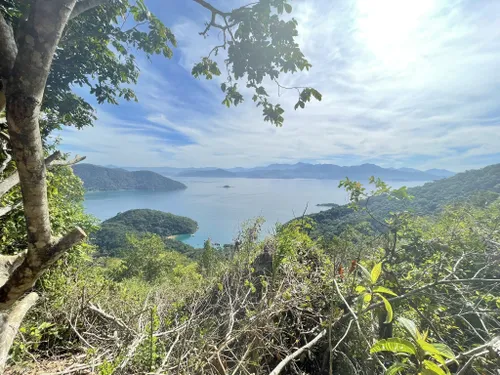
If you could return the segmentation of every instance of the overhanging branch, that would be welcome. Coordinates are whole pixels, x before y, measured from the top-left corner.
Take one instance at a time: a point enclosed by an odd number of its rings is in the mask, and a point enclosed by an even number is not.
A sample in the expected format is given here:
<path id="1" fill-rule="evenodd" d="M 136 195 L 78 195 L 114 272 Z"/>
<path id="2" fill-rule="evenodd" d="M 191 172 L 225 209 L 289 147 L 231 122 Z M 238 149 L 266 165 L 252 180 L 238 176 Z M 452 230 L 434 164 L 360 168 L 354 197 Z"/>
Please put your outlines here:
<path id="1" fill-rule="evenodd" d="M 67 160 L 59 160 L 63 156 L 60 151 L 56 151 L 45 159 L 45 165 L 47 169 L 49 169 L 58 166 L 70 166 L 75 164 L 85 159 L 86 157 L 77 155 L 74 159 L 66 161 Z M 2 181 L 0 183 L 0 198 L 14 187 L 19 184 L 19 176 L 17 172 L 14 173 Z"/>
<path id="2" fill-rule="evenodd" d="M 69 20 L 73 19 L 77 17 L 81 14 L 98 6 L 103 5 L 110 2 L 110 0 L 83 0 L 85 1 L 80 1 L 76 3 L 71 14 Z"/>
<path id="3" fill-rule="evenodd" d="M 11 212 L 17 208 L 22 206 L 22 204 L 23 203 L 19 202 L 15 204 L 2 207 L 0 207 L 0 218 L 7 215 Z"/>

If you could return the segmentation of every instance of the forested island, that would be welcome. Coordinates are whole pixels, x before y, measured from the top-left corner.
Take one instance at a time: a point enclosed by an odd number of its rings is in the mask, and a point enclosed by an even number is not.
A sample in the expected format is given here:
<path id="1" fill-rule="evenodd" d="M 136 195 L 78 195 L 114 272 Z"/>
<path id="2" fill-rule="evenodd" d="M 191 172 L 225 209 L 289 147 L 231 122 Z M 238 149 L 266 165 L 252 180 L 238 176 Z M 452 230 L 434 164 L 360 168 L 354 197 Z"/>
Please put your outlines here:
<path id="1" fill-rule="evenodd" d="M 315 206 L 322 207 L 335 207 L 339 206 L 338 204 L 332 203 L 319 203 Z"/>
<path id="2" fill-rule="evenodd" d="M 74 173 L 81 178 L 84 184 L 84 188 L 88 191 L 104 191 L 127 190 L 172 191 L 186 189 L 186 185 L 151 171 L 135 171 L 131 172 L 118 168 L 108 168 L 96 165 L 82 163 L 73 166 Z"/>
<path id="3" fill-rule="evenodd" d="M 127 241 L 127 235 L 136 235 L 140 237 L 146 234 L 154 234 L 159 236 L 168 248 L 186 254 L 194 255 L 194 248 L 172 238 L 173 236 L 183 234 L 194 234 L 198 228 L 197 222 L 189 218 L 151 209 L 134 209 L 119 214 L 101 223 L 100 228 L 93 236 L 92 242 L 99 247 L 100 254 L 110 256 L 117 256 L 126 247 Z"/>

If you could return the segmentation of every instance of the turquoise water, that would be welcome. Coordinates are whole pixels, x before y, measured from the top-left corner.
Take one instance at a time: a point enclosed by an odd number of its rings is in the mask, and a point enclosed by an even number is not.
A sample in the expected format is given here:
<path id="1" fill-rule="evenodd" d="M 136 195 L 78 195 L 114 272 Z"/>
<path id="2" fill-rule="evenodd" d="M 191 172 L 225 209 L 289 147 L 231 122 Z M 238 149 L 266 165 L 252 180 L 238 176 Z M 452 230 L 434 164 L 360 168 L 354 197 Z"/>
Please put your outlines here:
<path id="1" fill-rule="evenodd" d="M 338 188 L 339 181 L 331 180 L 304 180 L 244 179 L 198 178 L 197 177 L 177 179 L 188 186 L 186 190 L 169 192 L 127 191 L 101 192 L 90 192 L 86 194 L 84 204 L 88 213 L 92 214 L 101 220 L 105 220 L 127 210 L 141 208 L 155 209 L 189 217 L 198 222 L 199 230 L 192 236 L 181 236 L 179 239 L 195 247 L 202 247 L 205 239 L 211 238 L 212 242 L 231 243 L 244 222 L 261 216 L 266 219 L 263 229 L 263 235 L 271 233 L 277 222 L 282 223 L 302 214 L 307 206 L 307 213 L 317 212 L 329 208 L 315 206 L 319 203 L 331 203 L 344 204 L 348 202 L 348 197 L 344 190 Z M 403 186 L 417 186 L 424 182 L 387 182 L 395 188 Z M 232 188 L 221 188 L 229 184 Z"/>

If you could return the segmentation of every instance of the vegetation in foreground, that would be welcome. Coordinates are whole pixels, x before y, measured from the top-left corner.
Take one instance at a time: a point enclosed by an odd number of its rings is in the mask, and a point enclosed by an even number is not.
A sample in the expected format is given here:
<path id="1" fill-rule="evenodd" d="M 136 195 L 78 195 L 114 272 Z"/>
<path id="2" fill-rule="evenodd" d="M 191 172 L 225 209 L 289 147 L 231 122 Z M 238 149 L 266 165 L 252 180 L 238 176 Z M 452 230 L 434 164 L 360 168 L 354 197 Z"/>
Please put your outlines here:
<path id="1" fill-rule="evenodd" d="M 275 236 L 258 241 L 261 220 L 246 224 L 233 248 L 220 252 L 207 242 L 197 262 L 168 249 L 158 235 L 129 236 L 119 257 L 106 258 L 93 256 L 98 249 L 87 246 L 87 252 L 72 253 L 43 278 L 39 286 L 47 297 L 45 303 L 37 306 L 29 316 L 13 348 L 11 373 L 20 373 L 30 366 L 35 374 L 72 352 L 73 358 L 59 361 L 65 370 L 78 369 L 83 373 L 112 374 L 178 373 L 187 374 L 494 374 L 499 365 L 500 309 L 500 231 L 500 201 L 471 200 L 446 206 L 436 215 L 424 216 L 406 211 L 394 212 L 383 220 L 389 231 L 371 232 L 369 223 L 349 227 L 338 236 L 311 238 L 314 221 L 305 216 L 278 228 Z M 374 197 L 405 201 L 411 199 L 405 189 L 392 190 L 382 182 L 374 180 Z M 353 197 L 351 210 L 368 210 L 363 203 L 367 197 L 361 185 L 346 180 L 346 187 Z"/>
<path id="2" fill-rule="evenodd" d="M 316 223 L 311 234 L 314 238 L 340 235 L 347 227 L 363 222 L 369 222 L 372 230 L 383 231 L 388 227 L 382 222 L 392 212 L 410 211 L 419 215 L 434 215 L 440 212 L 445 206 L 456 203 L 485 204 L 494 200 L 500 196 L 500 164 L 494 164 L 481 169 L 463 172 L 448 178 L 424 184 L 423 186 L 408 188 L 408 194 L 415 197 L 411 200 L 397 199 L 388 200 L 385 196 L 372 196 L 359 202 L 359 206 L 364 209 L 354 210 L 350 205 L 334 205 L 331 209 L 308 215 Z"/>
<path id="3" fill-rule="evenodd" d="M 81 128 L 92 124 L 95 118 L 93 106 L 71 90 L 77 85 L 87 87 L 98 103 L 117 104 L 119 99 L 136 100 L 130 85 L 137 82 L 139 71 L 131 51 L 170 58 L 176 41 L 170 29 L 149 11 L 143 1 L 60 0 L 23 2 L 7 0 L 0 3 L 0 112 L 6 111 L 0 119 L 0 212 L 2 283 L 0 290 L 0 372 L 9 360 L 9 373 L 41 373 L 50 367 L 56 373 L 138 374 L 153 373 L 200 374 L 439 374 L 494 373 L 498 367 L 499 296 L 499 200 L 480 199 L 445 208 L 430 218 L 395 209 L 366 223 L 361 219 L 327 236 L 307 217 L 278 228 L 276 236 L 258 242 L 259 221 L 244 228 L 235 246 L 219 253 L 207 242 L 197 262 L 169 249 L 158 235 L 129 236 L 119 258 L 98 258 L 98 249 L 84 241 L 85 233 L 95 230 L 95 221 L 82 212 L 82 185 L 66 165 L 77 163 L 56 151 L 48 136 L 65 124 Z M 203 0 L 194 0 L 210 14 L 201 35 L 218 28 L 224 44 L 214 48 L 192 69 L 192 75 L 209 79 L 222 74 L 211 53 L 227 50 L 226 69 L 227 81 L 221 84 L 223 103 L 229 107 L 244 101 L 236 83 L 240 79 L 254 94 L 251 99 L 261 108 L 264 120 L 281 127 L 284 109 L 271 101 L 263 83 L 277 80 L 282 73 L 308 70 L 311 66 L 297 45 L 297 22 L 288 16 L 293 7 L 284 0 L 261 0 L 236 9 L 220 10 Z M 369 212 L 368 198 L 359 183 L 344 182 L 355 203 L 348 212 Z M 389 196 L 396 202 L 408 198 L 405 190 L 393 191 L 377 180 L 374 202 Z M 313 99 L 321 100 L 321 94 L 311 87 L 298 87 L 297 110 Z M 471 178 L 466 186 L 499 185 L 494 173 L 485 180 Z M 123 23 L 124 17 L 135 21 L 140 28 Z M 387 230 L 373 232 L 375 220 Z M 457 197 L 468 197 L 457 188 Z"/>

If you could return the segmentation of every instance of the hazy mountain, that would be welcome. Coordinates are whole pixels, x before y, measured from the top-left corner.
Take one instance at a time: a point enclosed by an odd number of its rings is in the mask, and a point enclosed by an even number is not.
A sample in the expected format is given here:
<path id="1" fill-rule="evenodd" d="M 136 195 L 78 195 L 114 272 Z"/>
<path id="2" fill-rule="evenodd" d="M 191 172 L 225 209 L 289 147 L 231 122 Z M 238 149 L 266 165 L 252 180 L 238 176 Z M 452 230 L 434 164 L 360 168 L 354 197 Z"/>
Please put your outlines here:
<path id="1" fill-rule="evenodd" d="M 430 170 L 426 170 L 425 172 L 433 175 L 441 177 L 445 177 L 445 178 L 454 176 L 457 173 L 448 170 L 442 169 L 428 169 Z"/>
<path id="2" fill-rule="evenodd" d="M 180 177 L 239 177 L 239 174 L 234 173 L 223 169 L 213 169 L 208 170 L 196 170 L 186 171 L 178 174 L 177 176 Z"/>
<path id="3" fill-rule="evenodd" d="M 275 163 L 269 165 L 250 168 L 236 167 L 225 169 L 211 167 L 199 168 L 148 167 L 141 168 L 125 167 L 127 171 L 147 170 L 169 176 L 190 177 L 220 177 L 263 178 L 288 179 L 302 178 L 307 179 L 341 179 L 348 177 L 352 179 L 365 180 L 372 176 L 379 177 L 386 180 L 421 181 L 429 181 L 452 176 L 456 173 L 441 169 L 431 169 L 427 171 L 423 171 L 412 168 L 385 168 L 372 164 L 364 164 L 357 166 L 340 166 L 332 164 L 312 164 L 299 162 L 292 164 Z"/>
<path id="4" fill-rule="evenodd" d="M 76 164 L 73 168 L 74 173 L 83 180 L 85 189 L 89 191 L 131 190 L 158 190 L 167 191 L 185 189 L 186 185 L 156 173 L 149 171 L 138 171 L 130 172 L 120 168 L 107 168 L 100 166 L 89 164 Z"/>
<path id="5" fill-rule="evenodd" d="M 128 171 L 136 171 L 145 170 L 150 171 L 164 175 L 169 176 L 176 176 L 186 172 L 208 171 L 214 170 L 218 169 L 214 167 L 196 168 L 183 168 L 169 167 L 165 166 L 163 167 L 124 167 L 122 168 Z"/>
<path id="6" fill-rule="evenodd" d="M 191 171 L 182 173 L 177 176 L 192 177 L 230 177 L 253 178 L 290 179 L 302 178 L 303 179 L 342 179 L 346 177 L 357 180 L 366 180 L 372 176 L 378 177 L 385 180 L 400 181 L 432 181 L 443 177 L 413 169 L 395 169 L 385 168 L 372 164 L 365 164 L 357 166 L 344 167 L 332 164 L 316 164 L 298 163 L 293 165 L 281 164 L 274 164 L 267 167 L 260 167 L 249 169 L 233 169 L 231 171 L 220 169 L 204 171 Z"/>
<path id="7" fill-rule="evenodd" d="M 402 168 L 397 168 L 396 170 L 402 171 L 403 172 L 415 173 L 419 173 L 423 172 L 417 169 L 404 167 Z"/>

